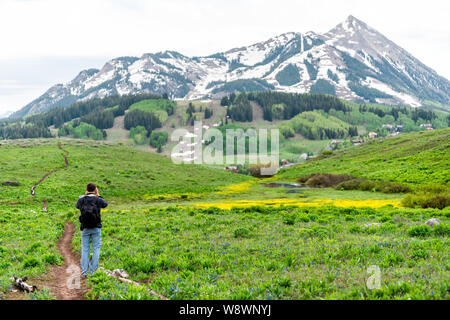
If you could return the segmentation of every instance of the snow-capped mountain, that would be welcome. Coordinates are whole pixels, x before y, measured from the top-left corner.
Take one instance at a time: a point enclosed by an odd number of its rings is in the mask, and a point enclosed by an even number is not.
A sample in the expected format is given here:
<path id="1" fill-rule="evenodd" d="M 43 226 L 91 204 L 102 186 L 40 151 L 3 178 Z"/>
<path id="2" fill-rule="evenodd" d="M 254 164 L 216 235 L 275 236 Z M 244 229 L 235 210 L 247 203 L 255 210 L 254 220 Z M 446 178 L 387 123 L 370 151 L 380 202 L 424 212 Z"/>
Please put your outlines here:
<path id="1" fill-rule="evenodd" d="M 450 82 L 422 63 L 400 47 L 375 30 L 353 16 L 349 16 L 346 20 L 325 34 L 289 32 L 263 42 L 204 57 L 188 57 L 173 51 L 167 51 L 154 54 L 148 53 L 139 58 L 135 57 L 120 57 L 107 62 L 101 70 L 91 69 L 82 71 L 70 82 L 53 86 L 44 94 L 13 115 L 20 116 L 41 112 L 60 106 L 67 106 L 77 101 L 114 94 L 149 93 L 166 93 L 172 98 L 197 99 L 218 98 L 229 92 L 242 91 L 273 90 L 302 93 L 313 92 L 334 94 L 341 98 L 363 102 L 376 102 L 395 105 L 421 106 L 423 100 L 431 100 L 450 105 Z"/>

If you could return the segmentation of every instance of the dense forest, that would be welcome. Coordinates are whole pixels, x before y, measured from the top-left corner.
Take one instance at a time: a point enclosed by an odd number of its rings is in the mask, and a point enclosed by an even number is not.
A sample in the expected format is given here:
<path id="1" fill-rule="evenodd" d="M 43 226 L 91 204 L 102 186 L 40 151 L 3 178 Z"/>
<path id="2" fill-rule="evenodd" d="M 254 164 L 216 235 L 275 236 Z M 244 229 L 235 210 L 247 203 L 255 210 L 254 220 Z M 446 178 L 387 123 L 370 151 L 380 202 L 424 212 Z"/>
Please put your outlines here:
<path id="1" fill-rule="evenodd" d="M 268 91 L 236 94 L 231 94 L 222 98 L 221 105 L 227 107 L 227 115 L 233 120 L 239 122 L 252 121 L 251 114 L 252 109 L 249 101 L 255 101 L 263 110 L 263 118 L 268 121 L 281 120 L 288 120 L 279 125 L 280 132 L 287 139 L 293 137 L 298 133 L 305 138 L 313 140 L 336 139 L 359 136 L 358 126 L 364 127 L 366 132 L 373 131 L 380 136 L 385 136 L 394 132 L 407 132 L 423 130 L 422 124 L 431 124 L 434 129 L 444 128 L 450 126 L 450 115 L 419 108 L 400 106 L 385 106 L 377 104 L 357 104 L 353 102 L 341 100 L 332 95 L 316 94 L 301 94 Z M 328 82 L 322 84 L 320 90 L 326 91 L 328 85 L 332 85 Z"/>
<path id="2" fill-rule="evenodd" d="M 46 138 L 52 137 L 49 127 L 54 126 L 58 131 L 61 136 L 66 135 L 70 135 L 100 139 L 100 131 L 102 138 L 105 134 L 104 129 L 112 128 L 115 117 L 124 115 L 126 110 L 132 105 L 140 101 L 150 99 L 168 99 L 166 94 L 162 96 L 150 94 L 137 94 L 139 95 L 110 96 L 103 98 L 97 98 L 85 101 L 78 102 L 66 108 L 57 108 L 44 113 L 34 115 L 21 119 L 16 119 L 0 123 L 0 139 L 7 139 L 35 138 L 42 137 Z M 153 124 L 147 128 L 154 128 L 158 127 L 158 120 L 151 119 L 147 116 L 142 121 Z M 132 125 L 139 122 L 131 119 Z M 63 125 L 72 120 L 72 124 Z M 75 131 L 74 131 L 81 124 L 85 124 Z M 93 128 L 100 130 L 96 132 Z M 93 127 L 84 126 L 89 125 Z"/>
<path id="3" fill-rule="evenodd" d="M 78 102 L 66 108 L 59 108 L 51 110 L 45 113 L 29 116 L 31 117 L 26 118 L 26 123 L 31 123 L 48 127 L 53 125 L 57 128 L 61 127 L 64 123 L 76 118 L 80 118 L 84 117 L 84 122 L 93 121 L 94 114 L 103 117 L 108 117 L 111 112 L 112 112 L 113 117 L 124 115 L 125 111 L 133 104 L 142 100 L 151 99 L 160 99 L 162 96 L 146 94 L 139 94 L 137 95 L 127 95 L 121 96 L 115 95 L 102 98 L 97 98 L 85 101 Z M 96 126 L 93 122 L 92 124 L 99 128 L 105 129 L 112 127 L 112 123 L 108 126 L 109 123 L 105 122 L 103 125 L 99 123 L 100 127 Z"/>
<path id="4" fill-rule="evenodd" d="M 143 126 L 150 134 L 154 129 L 162 127 L 162 125 L 158 117 L 154 113 L 148 112 L 139 109 L 135 109 L 128 112 L 125 116 L 124 123 L 125 129 L 129 130 L 134 127 Z"/>
<path id="5" fill-rule="evenodd" d="M 256 101 L 263 109 L 263 116 L 265 120 L 270 121 L 275 120 L 273 106 L 279 105 L 283 105 L 282 117 L 279 119 L 287 120 L 292 118 L 298 114 L 307 111 L 322 110 L 328 113 L 330 109 L 346 112 L 350 109 L 339 99 L 333 96 L 318 94 L 296 94 L 280 92 L 275 92 L 257 92 L 248 94 L 248 99 L 251 101 Z M 281 111 L 277 110 L 278 114 Z"/>
<path id="6" fill-rule="evenodd" d="M 230 105 L 227 109 L 227 116 L 235 121 L 246 122 L 251 122 L 253 119 L 253 110 L 247 95 L 246 93 L 242 93 L 236 96 L 235 96 L 233 100 L 229 100 Z"/>
<path id="7" fill-rule="evenodd" d="M 271 121 L 278 119 L 283 120 L 287 120 L 292 118 L 298 114 L 306 111 L 321 110 L 327 112 L 331 109 L 343 111 L 345 112 L 349 110 L 338 98 L 331 96 L 319 94 L 295 94 L 271 91 L 257 92 L 234 94 L 222 98 L 221 103 L 222 106 L 227 106 L 227 115 L 233 120 L 243 122 L 253 120 L 253 110 L 250 101 L 256 101 L 263 109 L 263 114 L 264 120 Z"/>
<path id="8" fill-rule="evenodd" d="M 31 138 L 35 138 L 42 137 L 47 138 L 52 136 L 50 131 L 47 127 L 30 124 L 15 123 L 9 124 L 6 122 L 0 124 L 0 140 L 7 139 L 16 139 Z"/>

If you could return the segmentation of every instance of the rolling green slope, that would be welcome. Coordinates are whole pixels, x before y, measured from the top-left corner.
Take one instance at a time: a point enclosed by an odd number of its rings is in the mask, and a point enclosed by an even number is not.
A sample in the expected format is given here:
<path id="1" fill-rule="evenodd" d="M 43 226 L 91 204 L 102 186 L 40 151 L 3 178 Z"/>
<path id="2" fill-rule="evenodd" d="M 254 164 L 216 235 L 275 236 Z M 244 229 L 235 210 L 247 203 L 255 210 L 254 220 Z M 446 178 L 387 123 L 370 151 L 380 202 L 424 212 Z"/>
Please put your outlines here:
<path id="1" fill-rule="evenodd" d="M 21 186 L 16 188 L 0 186 L 1 201 L 23 202 L 27 199 L 31 199 L 30 188 L 46 173 L 55 169 L 59 170 L 50 175 L 36 190 L 36 197 L 58 202 L 71 202 L 84 192 L 85 185 L 91 181 L 97 183 L 104 197 L 131 200 L 165 194 L 202 193 L 213 191 L 219 186 L 242 182 L 251 178 L 247 176 L 232 174 L 225 171 L 197 165 L 178 165 L 173 163 L 170 158 L 155 154 L 141 151 L 128 147 L 108 144 L 100 142 L 66 139 L 60 139 L 63 150 L 68 152 L 69 167 L 64 168 L 64 152 L 57 147 L 58 139 L 41 139 L 37 140 L 16 140 L 0 146 L 0 181 L 10 180 L 21 182 Z"/>
<path id="2" fill-rule="evenodd" d="M 335 152 L 326 158 L 322 155 L 315 159 L 310 160 L 304 164 L 280 171 L 277 176 L 284 180 L 294 180 L 315 173 L 344 173 L 375 180 L 387 180 L 401 182 L 409 184 L 420 184 L 437 183 L 448 184 L 450 179 L 450 128 L 425 132 L 419 132 L 381 139 L 376 139 L 362 145 Z"/>
<path id="3" fill-rule="evenodd" d="M 291 194 L 266 188 L 250 177 L 196 165 L 175 165 L 166 157 L 104 142 L 67 139 L 32 139 L 1 142 L 0 148 L 0 181 L 10 180 L 22 183 L 19 187 L 0 186 L 0 299 L 11 299 L 11 276 L 28 275 L 30 284 L 36 284 L 44 290 L 29 294 L 17 293 L 17 298 L 32 299 L 50 299 L 52 293 L 51 280 L 40 284 L 52 272 L 49 268 L 63 263 L 63 254 L 57 245 L 67 222 L 74 223 L 75 232 L 72 242 L 75 252 L 80 250 L 79 211 L 73 206 L 88 181 L 96 182 L 109 205 L 102 213 L 102 243 L 100 266 L 110 269 L 122 268 L 130 274 L 130 279 L 139 282 L 141 286 L 123 285 L 99 270 L 85 282 L 89 288 L 88 299 L 155 299 L 147 289 L 154 290 L 170 299 L 448 299 L 449 278 L 446 248 L 449 244 L 448 210 L 375 206 L 380 194 L 346 191 L 306 190 Z M 433 132 L 416 133 L 361 146 L 323 160 L 311 162 L 280 174 L 292 173 L 296 176 L 314 163 L 343 170 L 352 169 L 388 175 L 389 167 L 380 158 L 391 162 L 394 174 L 401 167 L 407 168 L 410 175 L 427 181 L 448 175 L 448 137 L 450 129 Z M 345 202 L 363 196 L 367 207 L 339 207 L 324 199 L 315 202 L 326 193 L 327 198 L 333 194 L 348 192 L 348 196 L 335 200 Z M 381 289 L 369 290 L 366 285 L 366 269 L 374 264 L 382 269 Z M 253 206 L 220 208 L 220 204 L 253 200 Z M 443 224 L 432 229 L 422 225 L 429 218 L 439 218 Z M 35 197 L 30 196 L 30 188 L 48 172 L 52 172 L 37 188 Z M 417 175 L 419 163 L 432 178 Z M 43 204 L 48 204 L 47 212 L 43 210 Z"/>
<path id="4" fill-rule="evenodd" d="M 135 109 L 138 109 L 146 112 L 150 112 L 156 114 L 162 123 L 166 122 L 169 116 L 173 114 L 177 104 L 173 101 L 165 99 L 149 99 L 147 100 L 143 100 L 134 104 L 130 106 L 129 110 L 131 111 Z"/>

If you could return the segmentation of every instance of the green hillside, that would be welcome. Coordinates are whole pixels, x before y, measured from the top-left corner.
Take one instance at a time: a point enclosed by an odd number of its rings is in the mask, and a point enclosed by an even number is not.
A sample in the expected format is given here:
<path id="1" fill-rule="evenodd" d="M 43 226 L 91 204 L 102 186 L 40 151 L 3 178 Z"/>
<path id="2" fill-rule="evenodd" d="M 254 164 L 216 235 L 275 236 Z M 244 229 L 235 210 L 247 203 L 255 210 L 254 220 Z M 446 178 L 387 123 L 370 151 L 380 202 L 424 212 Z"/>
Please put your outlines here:
<path id="1" fill-rule="evenodd" d="M 221 186 L 248 180 L 250 177 L 232 174 L 225 171 L 202 166 L 185 164 L 176 166 L 169 158 L 152 153 L 140 151 L 129 147 L 114 145 L 103 142 L 88 141 L 68 139 L 11 140 L 0 145 L 0 181 L 18 181 L 22 186 L 10 188 L 0 186 L 2 202 L 24 202 L 31 200 L 30 189 L 44 174 L 55 169 L 60 169 L 51 174 L 43 184 L 38 188 L 37 197 L 50 199 L 61 203 L 73 202 L 83 191 L 86 181 L 96 181 L 105 197 L 125 200 L 129 201 L 162 194 L 199 194 L 216 190 Z M 66 153 L 58 148 L 57 142 L 62 143 L 62 148 L 68 152 L 70 166 L 64 168 L 63 155 Z"/>
<path id="2" fill-rule="evenodd" d="M 450 180 L 450 128 L 432 131 L 411 133 L 402 135 L 371 140 L 363 145 L 350 147 L 343 150 L 335 151 L 330 155 L 323 155 L 308 161 L 304 164 L 283 170 L 276 176 L 280 179 L 293 180 L 315 173 L 343 173 L 375 180 L 387 180 L 411 184 L 422 184 L 437 183 L 448 184 Z"/>
<path id="3" fill-rule="evenodd" d="M 297 133 L 311 140 L 320 140 L 332 138 L 343 138 L 352 136 L 349 132 L 349 124 L 333 116 L 325 116 L 317 112 L 309 111 L 301 113 L 290 120 L 283 122 L 280 128 L 281 133 L 287 138 L 292 137 Z"/>

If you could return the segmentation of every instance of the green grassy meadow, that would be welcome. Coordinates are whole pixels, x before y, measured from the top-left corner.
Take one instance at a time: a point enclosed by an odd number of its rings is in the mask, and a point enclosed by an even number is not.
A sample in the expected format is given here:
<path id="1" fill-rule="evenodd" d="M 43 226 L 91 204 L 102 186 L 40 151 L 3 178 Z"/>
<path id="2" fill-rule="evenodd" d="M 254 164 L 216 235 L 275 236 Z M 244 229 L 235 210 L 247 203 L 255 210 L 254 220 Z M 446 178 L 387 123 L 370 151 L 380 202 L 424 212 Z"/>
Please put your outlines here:
<path id="1" fill-rule="evenodd" d="M 174 110 L 176 107 L 176 103 L 172 101 L 170 101 L 163 99 L 151 99 L 149 100 L 144 100 L 136 103 L 131 106 L 129 110 L 139 109 L 140 110 L 153 113 L 158 116 L 159 120 L 163 123 L 164 123 L 168 120 L 169 116 L 167 111 L 166 110 L 167 105 L 171 105 L 171 106 Z"/>
<path id="2" fill-rule="evenodd" d="M 100 265 L 108 269 L 122 268 L 128 271 L 131 279 L 140 283 L 143 287 L 120 283 L 98 270 L 89 280 L 86 299 L 155 299 L 144 287 L 150 288 L 171 299 L 449 299 L 450 280 L 449 239 L 450 210 L 402 208 L 398 203 L 405 194 L 386 194 L 375 192 L 326 189 L 307 189 L 267 188 L 264 183 L 296 179 L 303 175 L 316 172 L 349 172 L 358 176 L 373 178 L 382 177 L 415 185 L 437 180 L 445 185 L 448 181 L 448 130 L 428 133 L 415 133 L 347 149 L 322 160 L 315 160 L 281 172 L 273 178 L 262 180 L 203 166 L 173 164 L 169 158 L 118 144 L 70 139 L 41 139 L 6 141 L 0 145 L 0 181 L 10 180 L 21 182 L 19 187 L 0 186 L 0 298 L 8 298 L 12 283 L 9 278 L 15 275 L 34 277 L 44 274 L 51 265 L 61 264 L 62 258 L 56 246 L 67 221 L 77 226 L 73 242 L 75 250 L 80 250 L 79 212 L 75 207 L 76 200 L 90 180 L 97 183 L 100 193 L 110 204 L 102 214 L 103 226 Z M 369 267 L 374 265 L 381 269 L 381 288 L 372 290 L 368 288 Z M 57 169 L 36 190 L 36 198 L 31 196 L 30 189 L 45 173 Z M 433 228 L 422 225 L 430 218 L 441 219 L 441 225 Z M 42 200 L 47 199 L 49 212 L 42 211 Z M 69 168 L 64 166 L 64 151 L 68 152 Z M 386 205 L 370 207 L 376 201 L 385 201 Z M 392 175 L 383 161 L 384 156 L 392 170 Z M 242 200 L 249 201 L 249 205 L 237 206 Z M 353 206 L 363 200 L 366 207 Z M 325 204 L 330 200 L 336 201 L 336 205 Z M 227 210 L 218 208 L 225 202 Z M 23 299 L 31 299 L 32 295 L 24 295 Z M 300 205 L 288 205 L 296 200 Z M 60 141 L 63 150 L 57 149 Z"/>
<path id="3" fill-rule="evenodd" d="M 424 132 L 417 132 L 393 137 L 389 137 L 372 140 L 360 146 L 355 146 L 334 152 L 330 155 L 322 155 L 317 158 L 309 160 L 306 164 L 293 167 L 278 174 L 279 179 L 286 180 L 294 180 L 315 173 L 343 173 L 376 180 L 386 180 L 400 182 L 413 185 L 418 185 L 434 183 L 448 184 L 450 180 L 450 128 Z"/>

